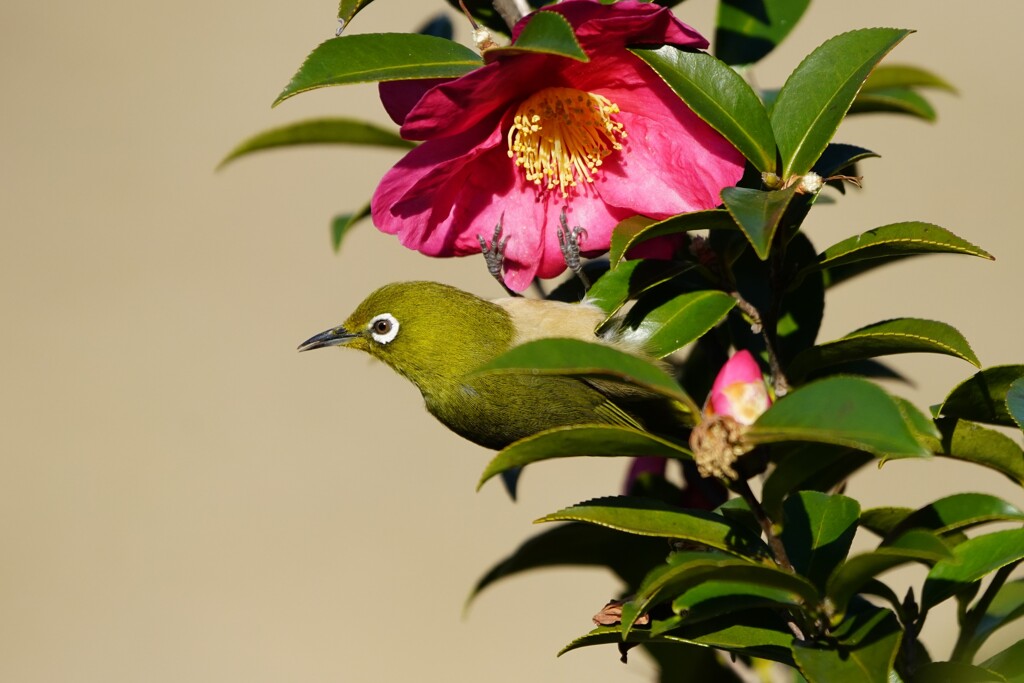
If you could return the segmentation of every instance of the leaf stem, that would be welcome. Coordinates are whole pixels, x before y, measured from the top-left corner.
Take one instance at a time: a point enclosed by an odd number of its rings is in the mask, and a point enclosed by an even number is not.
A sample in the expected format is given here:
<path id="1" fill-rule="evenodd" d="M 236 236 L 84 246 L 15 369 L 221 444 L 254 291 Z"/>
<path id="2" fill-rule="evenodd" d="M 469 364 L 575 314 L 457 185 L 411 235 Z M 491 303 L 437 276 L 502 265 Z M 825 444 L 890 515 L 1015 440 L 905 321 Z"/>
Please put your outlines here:
<path id="1" fill-rule="evenodd" d="M 774 531 L 774 524 L 759 501 L 754 494 L 746 480 L 739 480 L 732 483 L 733 490 L 741 496 L 748 505 L 761 527 L 777 564 L 788 571 L 795 572 L 784 546 Z"/>

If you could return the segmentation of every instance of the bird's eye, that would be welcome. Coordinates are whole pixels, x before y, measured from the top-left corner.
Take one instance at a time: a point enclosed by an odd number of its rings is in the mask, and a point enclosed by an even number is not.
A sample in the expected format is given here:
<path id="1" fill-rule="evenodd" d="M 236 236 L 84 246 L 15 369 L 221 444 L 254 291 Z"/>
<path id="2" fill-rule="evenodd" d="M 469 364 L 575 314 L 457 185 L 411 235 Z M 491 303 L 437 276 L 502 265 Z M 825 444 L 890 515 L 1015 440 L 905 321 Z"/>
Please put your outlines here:
<path id="1" fill-rule="evenodd" d="M 394 340 L 398 333 L 400 325 L 397 319 L 389 313 L 385 313 L 374 317 L 369 323 L 368 328 L 374 340 L 381 344 L 387 344 Z"/>

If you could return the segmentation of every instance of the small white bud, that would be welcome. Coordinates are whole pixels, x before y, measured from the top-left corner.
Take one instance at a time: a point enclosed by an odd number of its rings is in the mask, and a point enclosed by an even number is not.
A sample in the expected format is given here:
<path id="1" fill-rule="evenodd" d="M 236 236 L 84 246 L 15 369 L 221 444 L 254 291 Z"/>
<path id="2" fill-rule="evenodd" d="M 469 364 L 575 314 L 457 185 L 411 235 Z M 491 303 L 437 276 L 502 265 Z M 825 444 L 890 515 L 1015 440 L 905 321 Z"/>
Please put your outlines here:
<path id="1" fill-rule="evenodd" d="M 821 176 L 814 172 L 810 172 L 802 177 L 799 183 L 798 192 L 808 194 L 817 194 L 823 186 L 824 182 Z"/>

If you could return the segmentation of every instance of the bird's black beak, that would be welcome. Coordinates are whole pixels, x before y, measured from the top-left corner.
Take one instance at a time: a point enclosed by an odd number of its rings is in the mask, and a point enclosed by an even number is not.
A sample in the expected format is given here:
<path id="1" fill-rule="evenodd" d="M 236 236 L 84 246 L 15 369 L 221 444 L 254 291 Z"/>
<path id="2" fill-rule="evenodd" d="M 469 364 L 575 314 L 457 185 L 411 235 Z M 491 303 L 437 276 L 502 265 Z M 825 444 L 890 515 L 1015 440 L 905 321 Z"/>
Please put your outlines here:
<path id="1" fill-rule="evenodd" d="M 359 335 L 348 331 L 343 327 L 336 327 L 320 333 L 308 339 L 298 346 L 300 352 L 329 346 L 344 345 Z"/>

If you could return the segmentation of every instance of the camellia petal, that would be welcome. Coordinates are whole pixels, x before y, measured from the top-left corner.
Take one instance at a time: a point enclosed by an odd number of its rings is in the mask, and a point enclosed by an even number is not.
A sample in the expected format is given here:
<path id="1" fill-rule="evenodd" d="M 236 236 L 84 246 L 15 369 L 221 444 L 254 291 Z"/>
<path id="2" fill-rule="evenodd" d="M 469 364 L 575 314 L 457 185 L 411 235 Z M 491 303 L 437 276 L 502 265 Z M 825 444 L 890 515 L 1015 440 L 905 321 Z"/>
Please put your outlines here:
<path id="1" fill-rule="evenodd" d="M 504 261 L 506 283 L 515 290 L 525 289 L 535 277 L 555 277 L 566 268 L 556 235 L 564 211 L 570 226 L 582 226 L 581 252 L 590 257 L 606 252 L 614 225 L 638 213 L 655 219 L 718 206 L 720 189 L 735 184 L 743 172 L 743 157 L 688 108 L 651 69 L 626 49 L 630 45 L 672 44 L 691 49 L 706 47 L 706 40 L 673 17 L 665 7 L 629 0 L 606 6 L 595 0 L 565 0 L 540 11 L 556 11 L 569 21 L 591 62 L 544 54 L 506 54 L 462 77 L 444 81 L 400 81 L 380 84 L 381 99 L 407 139 L 424 140 L 384 176 L 371 202 L 373 221 L 382 231 L 397 235 L 404 245 L 432 256 L 455 256 L 479 253 L 478 234 L 489 239 L 499 220 L 508 239 Z M 673 244 L 664 240 L 647 252 L 669 254 Z M 532 15 L 516 25 L 515 36 Z"/>

